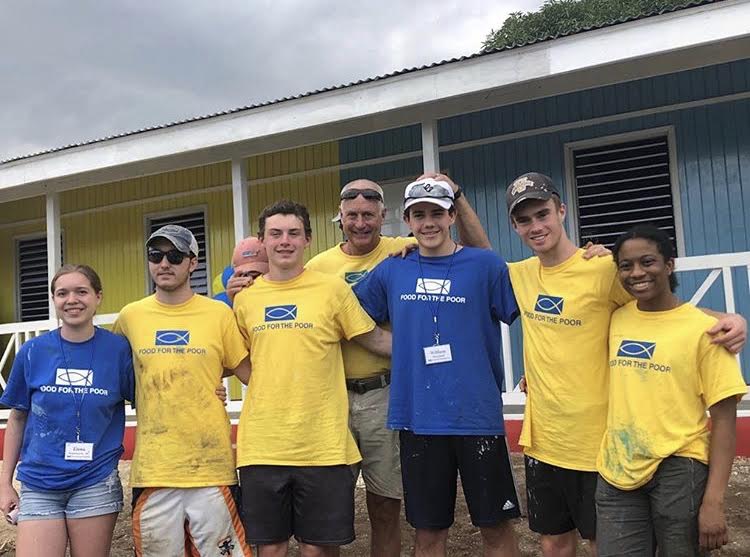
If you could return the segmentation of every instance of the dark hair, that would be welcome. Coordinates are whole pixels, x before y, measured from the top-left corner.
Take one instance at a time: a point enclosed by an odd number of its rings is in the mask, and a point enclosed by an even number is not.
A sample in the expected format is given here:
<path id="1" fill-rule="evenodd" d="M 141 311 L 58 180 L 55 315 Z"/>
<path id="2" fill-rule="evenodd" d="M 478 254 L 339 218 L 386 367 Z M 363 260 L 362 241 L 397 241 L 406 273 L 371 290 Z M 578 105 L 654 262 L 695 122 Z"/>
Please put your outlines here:
<path id="1" fill-rule="evenodd" d="M 293 215 L 297 217 L 302 221 L 305 235 L 308 239 L 312 236 L 312 232 L 309 214 L 305 206 L 290 200 L 280 200 L 265 207 L 262 211 L 259 217 L 258 237 L 262 239 L 265 233 L 265 222 L 268 217 L 278 214 L 285 215 Z"/>
<path id="2" fill-rule="evenodd" d="M 50 286 L 51 293 L 54 294 L 55 290 L 55 285 L 57 281 L 61 276 L 72 273 L 79 273 L 85 276 L 88 280 L 92 288 L 97 294 L 102 292 L 102 288 L 101 279 L 94 269 L 87 265 L 81 264 L 65 264 L 56 272 L 51 281 Z"/>
<path id="3" fill-rule="evenodd" d="M 559 211 L 562 205 L 562 199 L 557 195 L 552 195 L 551 199 L 553 202 L 556 210 Z M 521 206 L 523 202 L 521 202 L 513 208 L 513 210 L 510 214 L 511 220 L 514 222 L 516 210 Z"/>
<path id="4" fill-rule="evenodd" d="M 612 251 L 615 264 L 619 263 L 619 253 L 623 245 L 627 240 L 640 238 L 651 242 L 655 244 L 659 253 L 660 253 L 666 262 L 673 260 L 676 256 L 674 245 L 668 234 L 664 231 L 651 224 L 639 224 L 634 226 L 618 237 L 613 246 Z M 670 289 L 673 293 L 678 285 L 678 281 L 674 272 L 669 275 L 669 283 Z"/>
<path id="5" fill-rule="evenodd" d="M 413 206 L 413 205 L 408 208 L 404 210 L 403 217 L 404 218 L 409 218 L 410 216 L 410 211 Z M 452 206 L 447 209 L 449 215 L 451 215 L 451 216 L 456 213 L 456 210 L 455 205 L 450 205 Z"/>

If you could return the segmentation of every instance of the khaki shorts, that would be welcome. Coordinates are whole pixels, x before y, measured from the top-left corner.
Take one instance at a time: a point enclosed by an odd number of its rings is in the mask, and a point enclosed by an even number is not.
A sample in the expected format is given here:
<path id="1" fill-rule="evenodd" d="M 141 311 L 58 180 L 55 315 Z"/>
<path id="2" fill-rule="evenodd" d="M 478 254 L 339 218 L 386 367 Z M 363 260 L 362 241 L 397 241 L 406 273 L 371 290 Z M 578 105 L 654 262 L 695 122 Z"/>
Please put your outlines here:
<path id="1" fill-rule="evenodd" d="M 361 469 L 367 492 L 394 499 L 401 499 L 403 491 L 400 464 L 398 432 L 387 429 L 386 424 L 390 386 L 387 386 L 360 394 L 349 391 L 349 425 L 362 457 L 362 461 L 352 466 L 356 479 Z"/>

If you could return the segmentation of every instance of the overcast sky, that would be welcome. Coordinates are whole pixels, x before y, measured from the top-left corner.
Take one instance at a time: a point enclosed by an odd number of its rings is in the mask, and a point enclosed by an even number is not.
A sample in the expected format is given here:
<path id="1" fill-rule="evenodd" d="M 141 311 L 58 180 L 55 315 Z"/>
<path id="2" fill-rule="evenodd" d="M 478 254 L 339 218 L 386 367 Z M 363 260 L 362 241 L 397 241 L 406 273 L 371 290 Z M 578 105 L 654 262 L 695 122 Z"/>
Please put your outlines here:
<path id="1" fill-rule="evenodd" d="M 500 27 L 510 11 L 535 11 L 543 0 L 405 0 L 401 1 L 325 0 L 150 0 L 0 0 L 0 160 L 44 149 L 286 96 L 478 51 L 489 30 Z"/>

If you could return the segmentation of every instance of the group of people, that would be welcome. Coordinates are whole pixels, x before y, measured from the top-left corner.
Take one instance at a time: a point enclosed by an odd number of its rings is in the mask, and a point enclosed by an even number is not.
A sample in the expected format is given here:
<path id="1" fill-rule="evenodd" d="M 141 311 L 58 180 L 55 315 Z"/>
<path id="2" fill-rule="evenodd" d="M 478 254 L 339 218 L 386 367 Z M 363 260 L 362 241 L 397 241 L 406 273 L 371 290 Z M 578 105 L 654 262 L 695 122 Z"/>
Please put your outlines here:
<path id="1" fill-rule="evenodd" d="M 745 344 L 746 322 L 741 317 L 701 310 L 675 297 L 674 252 L 669 236 L 652 226 L 638 226 L 618 239 L 612 250 L 576 248 L 563 229 L 566 208 L 553 181 L 539 173 L 525 173 L 507 187 L 506 198 L 511 225 L 535 256 L 510 265 L 490 249 L 490 241 L 459 186 L 443 174 L 429 173 L 406 186 L 403 217 L 414 237 L 391 238 L 380 235 L 385 215 L 383 189 L 364 178 L 344 185 L 337 219 L 346 241 L 303 263 L 312 232 L 307 208 L 293 201 L 278 201 L 260 212 L 257 237 L 238 244 L 226 293 L 234 308 L 192 293 L 188 277 L 197 265 L 198 245 L 189 229 L 167 224 L 147 239 L 147 258 L 156 293 L 123 308 L 111 333 L 92 324 L 103 290 L 96 272 L 84 265 L 64 265 L 50 284 L 61 327 L 22 345 L 0 402 L 12 408 L 6 431 L 0 489 L 0 511 L 18 511 L 17 555 L 62 556 L 69 542 L 73 557 L 107 555 L 123 497 L 116 464 L 122 452 L 125 401 L 134 401 L 138 422 L 131 474 L 134 549 L 139 556 L 208 555 L 284 556 L 294 535 L 304 557 L 333 556 L 354 539 L 354 485 L 360 470 L 365 484 L 373 557 L 401 555 L 400 518 L 402 497 L 419 556 L 445 556 L 459 476 L 473 524 L 480 529 L 485 556 L 519 555 L 511 520 L 520 516 L 520 502 L 505 440 L 500 324 L 522 319 L 526 402 L 520 442 L 524 449 L 529 527 L 541 535 L 541 551 L 546 557 L 575 555 L 579 534 L 598 555 L 679 555 L 697 555 L 727 542 L 723 500 L 734 454 L 736 402 L 747 390 L 734 355 Z M 219 382 L 230 373 L 247 385 L 234 454 Z M 21 498 L 11 484 L 17 464 Z"/>

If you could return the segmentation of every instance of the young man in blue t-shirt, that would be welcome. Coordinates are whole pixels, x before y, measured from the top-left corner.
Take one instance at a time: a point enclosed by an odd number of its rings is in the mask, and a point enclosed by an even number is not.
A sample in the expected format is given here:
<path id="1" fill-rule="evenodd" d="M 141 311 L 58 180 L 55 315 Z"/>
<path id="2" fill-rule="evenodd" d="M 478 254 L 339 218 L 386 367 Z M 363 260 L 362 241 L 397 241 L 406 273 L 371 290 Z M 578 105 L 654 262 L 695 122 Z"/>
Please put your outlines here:
<path id="1" fill-rule="evenodd" d="M 459 246 L 451 238 L 450 227 L 455 221 L 454 192 L 442 175 L 413 182 L 405 189 L 405 219 L 420 246 L 404 258 L 388 258 L 354 288 L 363 307 L 378 322 L 391 321 L 393 331 L 392 379 L 387 427 L 400 431 L 402 473 L 407 520 L 416 530 L 416 555 L 445 556 L 448 529 L 453 522 L 458 472 L 460 476 L 473 524 L 481 529 L 486 553 L 491 556 L 518 555 L 517 541 L 509 520 L 520 516 L 518 499 L 504 436 L 500 321 L 510 323 L 519 315 L 505 262 L 492 251 Z"/>

